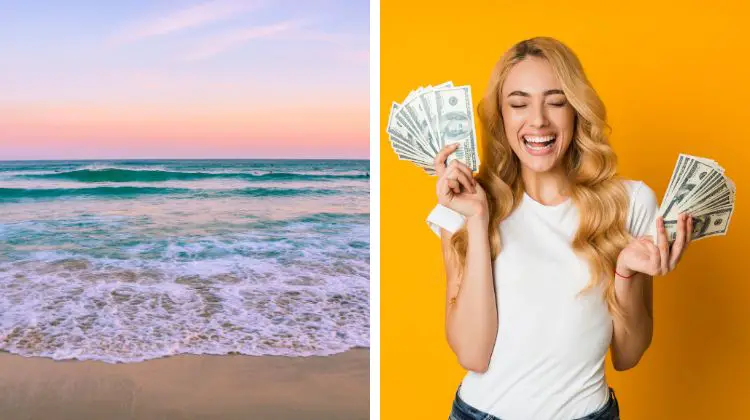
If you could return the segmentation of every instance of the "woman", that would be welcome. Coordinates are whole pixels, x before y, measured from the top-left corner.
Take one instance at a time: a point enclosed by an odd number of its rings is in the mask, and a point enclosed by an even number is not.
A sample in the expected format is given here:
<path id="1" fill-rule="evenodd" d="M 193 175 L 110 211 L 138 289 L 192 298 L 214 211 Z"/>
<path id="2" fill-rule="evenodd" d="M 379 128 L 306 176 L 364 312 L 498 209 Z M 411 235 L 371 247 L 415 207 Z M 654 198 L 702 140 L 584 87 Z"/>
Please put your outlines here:
<path id="1" fill-rule="evenodd" d="M 496 419 L 509 420 L 544 419 L 620 419 L 614 390 L 607 385 L 604 361 L 609 347 L 615 370 L 634 368 L 651 343 L 653 326 L 652 278 L 673 271 L 690 241 L 693 219 L 680 214 L 677 237 L 670 250 L 654 191 L 642 182 L 617 178 L 616 157 L 607 139 L 605 107 L 590 84 L 574 52 L 555 39 L 543 37 L 523 41 L 511 48 L 499 61 L 477 110 L 484 129 L 482 165 L 475 179 L 469 168 L 454 159 L 446 166 L 446 159 L 456 147 L 446 147 L 436 159 L 438 204 L 429 215 L 428 224 L 441 238 L 447 278 L 446 333 L 449 345 L 468 372 L 457 390 L 450 420 Z"/>

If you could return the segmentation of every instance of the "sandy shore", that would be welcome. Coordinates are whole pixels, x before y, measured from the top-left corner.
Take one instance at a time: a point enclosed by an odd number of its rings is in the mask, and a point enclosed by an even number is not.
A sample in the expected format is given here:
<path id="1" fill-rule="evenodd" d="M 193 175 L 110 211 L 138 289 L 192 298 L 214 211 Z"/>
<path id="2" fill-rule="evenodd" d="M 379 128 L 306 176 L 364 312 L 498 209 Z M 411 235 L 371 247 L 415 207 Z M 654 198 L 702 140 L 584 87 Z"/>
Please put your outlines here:
<path id="1" fill-rule="evenodd" d="M 42 358 L 26 358 L 5 353 L 0 354 L 0 420 L 98 420 L 143 419 L 166 420 L 189 419 L 330 419 L 367 419 L 369 415 L 369 350 L 358 349 L 332 356 L 296 358 L 237 356 L 178 356 L 132 364 L 110 364 L 86 361 L 68 361 L 58 362 Z"/>

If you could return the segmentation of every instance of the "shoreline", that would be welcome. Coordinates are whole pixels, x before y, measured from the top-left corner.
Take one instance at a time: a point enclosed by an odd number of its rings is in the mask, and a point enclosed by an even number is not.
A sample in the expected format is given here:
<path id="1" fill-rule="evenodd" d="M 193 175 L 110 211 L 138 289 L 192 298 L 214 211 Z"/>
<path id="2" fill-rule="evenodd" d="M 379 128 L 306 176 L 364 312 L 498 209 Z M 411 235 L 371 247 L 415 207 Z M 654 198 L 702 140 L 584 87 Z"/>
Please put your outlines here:
<path id="1" fill-rule="evenodd" d="M 355 348 L 342 353 L 326 356 L 177 355 L 133 363 L 109 363 L 101 361 L 54 360 L 40 357 L 28 357 L 2 352 L 0 358 L 0 418 L 46 420 L 89 419 L 162 419 L 166 420 L 209 419 L 290 419 L 302 417 L 308 419 L 369 419 L 369 348 Z"/>

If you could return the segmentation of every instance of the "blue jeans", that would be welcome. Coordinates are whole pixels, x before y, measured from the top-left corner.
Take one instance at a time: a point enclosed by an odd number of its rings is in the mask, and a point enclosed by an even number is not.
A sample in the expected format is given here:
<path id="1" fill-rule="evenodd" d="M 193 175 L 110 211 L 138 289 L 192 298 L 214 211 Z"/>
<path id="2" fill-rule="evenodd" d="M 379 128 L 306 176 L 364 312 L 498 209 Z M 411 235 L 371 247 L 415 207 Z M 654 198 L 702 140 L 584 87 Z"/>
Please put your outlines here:
<path id="1" fill-rule="evenodd" d="M 456 393 L 449 420 L 502 420 L 497 417 L 481 411 L 473 407 L 464 401 L 459 396 L 457 391 Z M 605 405 L 600 409 L 595 412 L 581 418 L 571 420 L 620 420 L 619 407 L 613 388 L 609 387 L 609 394 L 610 397 Z"/>

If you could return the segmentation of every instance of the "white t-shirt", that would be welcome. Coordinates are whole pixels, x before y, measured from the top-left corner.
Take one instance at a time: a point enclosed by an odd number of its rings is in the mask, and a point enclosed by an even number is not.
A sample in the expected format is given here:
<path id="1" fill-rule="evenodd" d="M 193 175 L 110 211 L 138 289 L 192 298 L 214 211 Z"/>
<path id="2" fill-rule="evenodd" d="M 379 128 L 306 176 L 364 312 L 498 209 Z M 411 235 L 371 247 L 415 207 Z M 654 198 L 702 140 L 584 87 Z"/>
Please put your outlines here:
<path id="1" fill-rule="evenodd" d="M 545 206 L 524 193 L 522 203 L 501 225 L 502 250 L 492 264 L 499 316 L 499 329 L 488 369 L 484 374 L 469 371 L 461 383 L 459 394 L 464 401 L 478 409 L 506 420 L 568 420 L 583 417 L 602 407 L 608 400 L 608 386 L 605 376 L 605 357 L 611 341 L 613 326 L 600 286 L 576 298 L 576 294 L 589 283 L 589 270 L 585 261 L 574 254 L 571 243 L 578 227 L 578 212 L 570 199 L 556 206 Z M 625 181 L 630 198 L 627 228 L 633 236 L 655 235 L 658 204 L 654 192 L 642 181 Z M 428 225 L 439 236 L 441 227 L 452 232 L 462 226 L 464 219 L 462 215 L 438 204 L 427 218 Z"/>

